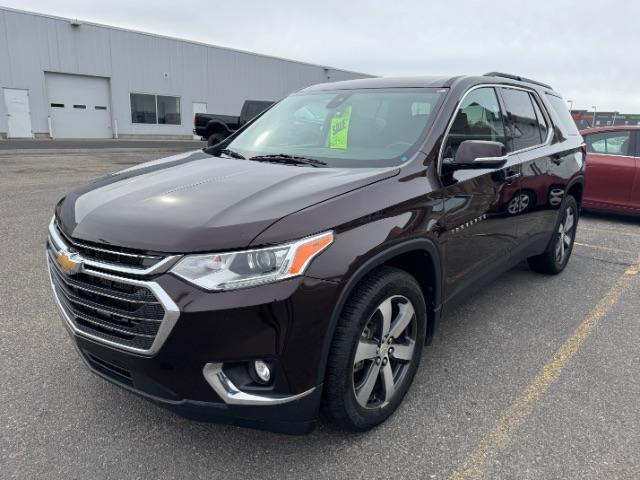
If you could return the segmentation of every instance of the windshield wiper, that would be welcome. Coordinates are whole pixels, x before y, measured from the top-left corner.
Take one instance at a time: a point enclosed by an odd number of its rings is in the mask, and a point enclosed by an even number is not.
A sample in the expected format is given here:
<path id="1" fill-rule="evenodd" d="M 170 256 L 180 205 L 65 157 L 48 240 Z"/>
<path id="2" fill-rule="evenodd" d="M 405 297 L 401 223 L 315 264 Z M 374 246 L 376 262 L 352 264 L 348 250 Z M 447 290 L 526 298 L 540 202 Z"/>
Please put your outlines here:
<path id="1" fill-rule="evenodd" d="M 320 160 L 315 159 L 311 159 L 304 157 L 285 154 L 273 154 L 271 155 L 260 155 L 249 158 L 249 160 L 258 161 L 289 164 L 290 165 L 306 165 L 316 167 L 320 167 L 327 166 L 327 163 Z"/>
<path id="2" fill-rule="evenodd" d="M 218 153 L 218 157 L 220 153 L 221 154 L 224 154 L 232 158 L 245 160 L 246 158 L 241 154 L 233 150 L 226 148 L 225 149 L 221 149 Z"/>

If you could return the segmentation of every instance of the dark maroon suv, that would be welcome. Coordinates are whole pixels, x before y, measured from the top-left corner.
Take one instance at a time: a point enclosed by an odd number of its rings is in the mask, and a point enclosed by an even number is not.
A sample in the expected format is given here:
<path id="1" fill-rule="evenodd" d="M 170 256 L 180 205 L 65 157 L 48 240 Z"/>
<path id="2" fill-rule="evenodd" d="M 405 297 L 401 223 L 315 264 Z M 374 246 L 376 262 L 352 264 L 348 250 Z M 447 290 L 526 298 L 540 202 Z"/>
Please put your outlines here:
<path id="1" fill-rule="evenodd" d="M 82 359 L 93 372 L 112 382 L 189 417 L 299 433 L 312 429 L 322 409 L 333 422 L 351 430 L 366 430 L 385 420 L 399 406 L 416 373 L 423 350 L 446 311 L 492 277 L 524 260 L 535 270 L 553 275 L 565 269 L 571 253 L 583 191 L 585 148 L 562 98 L 547 85 L 511 75 L 494 73 L 483 76 L 356 80 L 310 87 L 285 98 L 218 145 L 130 168 L 73 190 L 57 204 L 49 229 L 48 263 L 55 300 Z"/>

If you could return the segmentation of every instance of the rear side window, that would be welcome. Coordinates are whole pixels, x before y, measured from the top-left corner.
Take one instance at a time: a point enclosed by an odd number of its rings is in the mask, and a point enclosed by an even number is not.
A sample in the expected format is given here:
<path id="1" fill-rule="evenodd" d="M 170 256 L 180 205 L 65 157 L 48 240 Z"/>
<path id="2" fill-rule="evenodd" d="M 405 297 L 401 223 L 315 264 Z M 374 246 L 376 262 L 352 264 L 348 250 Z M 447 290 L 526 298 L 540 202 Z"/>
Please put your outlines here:
<path id="1" fill-rule="evenodd" d="M 547 138 L 549 129 L 545 117 L 542 113 L 542 111 L 539 105 L 537 100 L 534 95 L 530 94 L 538 122 L 538 125 L 543 143 L 544 143 Z"/>
<path id="2" fill-rule="evenodd" d="M 556 114 L 560 123 L 556 125 L 561 131 L 564 137 L 571 136 L 578 136 L 579 132 L 575 123 L 564 100 L 560 97 L 547 93 L 546 96 Z"/>
<path id="3" fill-rule="evenodd" d="M 504 100 L 508 118 L 511 124 L 514 150 L 519 150 L 543 144 L 546 134 L 543 138 L 538 120 L 530 94 L 526 91 L 507 88 L 502 88 L 501 92 Z"/>
<path id="4" fill-rule="evenodd" d="M 446 141 L 443 158 L 454 158 L 458 147 L 464 140 L 480 140 L 501 142 L 507 145 L 502 113 L 495 90 L 491 87 L 483 87 L 472 91 L 464 98 L 454 119 Z"/>
<path id="5" fill-rule="evenodd" d="M 586 136 L 585 140 L 588 152 L 611 155 L 626 156 L 630 155 L 631 147 L 631 131 L 611 131 L 591 134 Z"/>

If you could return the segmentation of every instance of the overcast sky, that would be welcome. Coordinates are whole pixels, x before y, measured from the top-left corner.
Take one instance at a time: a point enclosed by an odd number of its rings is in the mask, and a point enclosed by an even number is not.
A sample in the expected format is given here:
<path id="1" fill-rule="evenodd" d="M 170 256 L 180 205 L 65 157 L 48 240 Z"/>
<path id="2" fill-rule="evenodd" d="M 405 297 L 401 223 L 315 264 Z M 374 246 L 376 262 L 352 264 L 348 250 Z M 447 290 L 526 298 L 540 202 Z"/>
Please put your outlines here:
<path id="1" fill-rule="evenodd" d="M 626 113 L 640 113 L 640 0 L 539 0 L 534 1 L 416 0 L 391 1 L 327 0 L 308 2 L 301 0 L 244 1 L 240 0 L 105 0 L 0 0 L 4 6 L 118 26 L 383 76 L 438 74 L 477 74 L 489 71 L 503 71 L 533 78 L 550 84 L 574 103 L 574 108 L 589 108 L 595 104 L 599 111 L 616 110 Z"/>

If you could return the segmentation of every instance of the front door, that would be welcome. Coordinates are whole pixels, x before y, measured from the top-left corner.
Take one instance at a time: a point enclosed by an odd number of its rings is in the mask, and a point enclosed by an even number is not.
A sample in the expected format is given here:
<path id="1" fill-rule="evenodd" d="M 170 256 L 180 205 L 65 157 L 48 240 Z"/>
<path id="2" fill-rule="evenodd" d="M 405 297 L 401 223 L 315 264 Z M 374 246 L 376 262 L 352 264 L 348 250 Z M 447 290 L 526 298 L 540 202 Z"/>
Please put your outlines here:
<path id="1" fill-rule="evenodd" d="M 4 88 L 4 98 L 7 110 L 8 129 L 7 134 L 8 138 L 33 138 L 30 114 L 29 101 L 29 95 L 27 90 L 19 89 L 14 89 Z"/>
<path id="2" fill-rule="evenodd" d="M 193 102 L 192 105 L 193 116 L 194 120 L 197 113 L 207 113 L 207 103 L 201 102 Z M 194 140 L 198 140 L 202 137 L 194 134 L 193 137 Z M 195 124 L 195 119 L 194 121 L 194 126 Z"/>
<path id="3" fill-rule="evenodd" d="M 444 186 L 445 232 L 443 238 L 445 245 L 445 295 L 448 300 L 464 291 L 466 287 L 478 283 L 480 277 L 508 262 L 513 249 L 516 235 L 515 217 L 508 212 L 509 201 L 518 193 L 520 170 L 517 156 L 511 156 L 505 166 L 499 169 L 461 170 L 442 175 Z M 494 87 L 483 87 L 470 91 L 462 101 L 446 138 L 442 158 L 453 158 L 458 147 L 464 140 L 482 140 L 502 142 L 509 147 L 500 104 Z"/>

